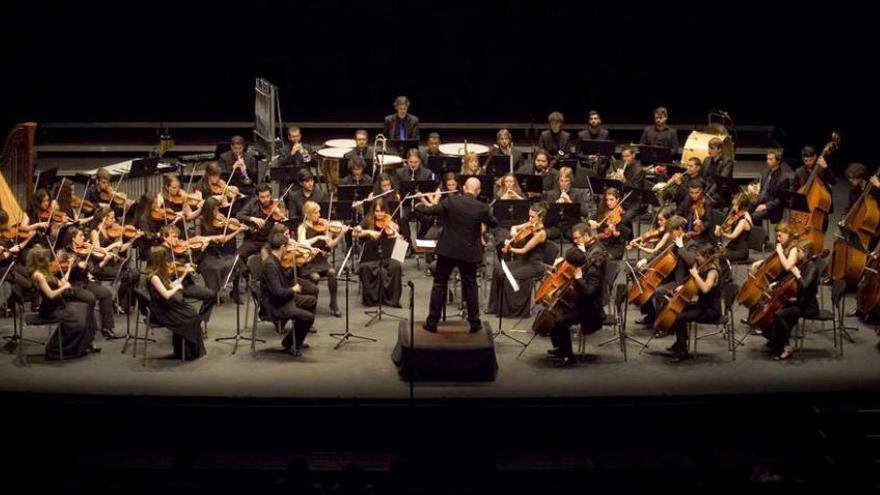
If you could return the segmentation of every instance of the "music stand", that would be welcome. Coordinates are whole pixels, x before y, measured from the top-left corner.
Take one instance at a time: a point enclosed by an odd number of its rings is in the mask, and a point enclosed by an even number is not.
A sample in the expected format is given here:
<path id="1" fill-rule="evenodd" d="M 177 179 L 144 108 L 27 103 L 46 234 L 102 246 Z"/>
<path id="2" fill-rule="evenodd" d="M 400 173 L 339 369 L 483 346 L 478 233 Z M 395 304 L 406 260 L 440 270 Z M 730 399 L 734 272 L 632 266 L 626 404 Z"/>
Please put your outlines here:
<path id="1" fill-rule="evenodd" d="M 365 311 L 365 314 L 373 316 L 363 325 L 366 327 L 377 321 L 381 321 L 383 316 L 389 317 L 401 320 L 405 320 L 405 318 L 385 312 L 383 308 L 384 290 L 384 286 L 381 273 L 383 263 L 387 262 L 391 257 L 396 239 L 395 237 L 389 237 L 381 236 L 376 243 L 364 243 L 364 247 L 361 254 L 359 265 L 366 262 L 377 261 L 379 272 L 377 276 L 379 277 L 378 292 L 378 302 L 376 310 Z M 375 245 L 375 249 L 371 248 Z M 366 290 L 365 286 L 362 290 Z"/>
<path id="2" fill-rule="evenodd" d="M 428 193 L 435 192 L 437 186 L 436 181 L 430 180 L 418 180 L 414 181 L 400 181 L 400 194 L 404 196 L 414 193 Z"/>
<path id="3" fill-rule="evenodd" d="M 499 199 L 492 205 L 493 209 L 493 216 L 499 221 L 499 226 L 507 228 L 524 223 L 528 220 L 528 214 L 531 202 L 528 200 L 505 200 Z"/>
<path id="4" fill-rule="evenodd" d="M 543 176 L 539 176 L 531 174 L 515 174 L 516 179 L 523 193 L 527 194 L 537 194 L 539 195 L 543 194 Z"/>
<path id="5" fill-rule="evenodd" d="M 402 140 L 398 139 L 392 139 L 388 138 L 386 142 L 387 148 L 392 151 L 396 151 L 398 155 L 405 160 L 406 154 L 409 149 L 419 149 L 419 139 L 406 139 Z"/>
<path id="6" fill-rule="evenodd" d="M 785 190 L 779 190 L 777 193 L 780 200 L 780 205 L 790 210 L 805 212 L 810 212 L 806 196 L 795 191 Z"/>
<path id="7" fill-rule="evenodd" d="M 346 308 L 345 315 L 345 331 L 342 333 L 330 333 L 329 335 L 333 338 L 339 339 L 337 343 L 334 347 L 334 349 L 338 349 L 342 344 L 353 338 L 376 343 L 377 339 L 354 334 L 350 331 L 349 318 L 349 294 L 350 270 L 345 278 L 345 304 Z M 340 273 L 342 273 L 351 258 L 354 247 L 352 244 L 349 248 L 340 268 Z"/>
<path id="8" fill-rule="evenodd" d="M 672 151 L 668 148 L 664 146 L 658 146 L 643 144 L 638 146 L 638 158 L 642 163 L 655 164 L 660 164 L 662 163 L 667 164 L 672 162 Z"/>
<path id="9" fill-rule="evenodd" d="M 368 197 L 373 189 L 373 185 L 339 185 L 337 188 L 337 196 L 340 201 L 360 201 Z"/>
<path id="10" fill-rule="evenodd" d="M 579 153 L 584 156 L 593 156 L 591 155 L 599 156 L 612 157 L 614 154 L 616 146 L 616 141 L 612 140 L 582 140 L 579 145 Z"/>
<path id="11" fill-rule="evenodd" d="M 488 159 L 484 165 L 485 173 L 494 177 L 499 178 L 507 174 L 513 172 L 512 156 L 502 155 L 495 155 Z"/>
<path id="12" fill-rule="evenodd" d="M 588 177 L 588 182 L 591 193 L 595 195 L 602 194 L 609 188 L 614 188 L 622 192 L 626 187 L 624 182 L 614 179 L 595 177 Z"/>
<path id="13" fill-rule="evenodd" d="M 580 208 L 580 203 L 549 203 L 545 219 L 546 224 L 552 226 L 557 226 L 561 229 L 560 244 L 560 251 L 564 254 L 565 233 L 581 221 Z"/>
<path id="14" fill-rule="evenodd" d="M 36 179 L 34 183 L 34 187 L 33 194 L 40 188 L 44 188 L 48 191 L 50 187 L 55 181 L 57 176 L 58 168 L 56 167 L 41 171 L 36 171 Z"/>
<path id="15" fill-rule="evenodd" d="M 490 202 L 494 197 L 495 184 L 493 175 L 477 175 L 476 176 L 462 177 L 462 183 L 466 178 L 475 177 L 480 181 L 481 187 L 481 191 L 477 198 L 481 201 L 486 202 Z"/>
<path id="16" fill-rule="evenodd" d="M 159 157 L 149 157 L 145 158 L 132 160 L 127 174 L 128 178 L 136 178 L 149 176 L 155 174 L 159 164 Z"/>
<path id="17" fill-rule="evenodd" d="M 277 166 L 269 168 L 269 178 L 271 182 L 278 182 L 278 192 L 280 192 L 287 188 L 291 184 L 295 184 L 299 170 L 304 169 L 309 170 L 309 166 L 305 165 L 299 166 Z"/>
<path id="18" fill-rule="evenodd" d="M 343 179 L 351 174 L 349 164 L 351 158 L 347 157 L 339 158 L 340 179 Z M 374 173 L 373 158 L 367 158 L 363 160 L 364 162 L 364 175 L 369 175 L 367 176 L 373 177 Z M 340 174 L 344 169 L 345 175 Z"/>
<path id="19" fill-rule="evenodd" d="M 427 164 L 427 168 L 433 172 L 436 177 L 443 177 L 443 175 L 450 172 L 458 174 L 461 168 L 462 161 L 461 157 L 456 156 L 438 155 L 440 156 L 433 155 L 428 157 Z"/>

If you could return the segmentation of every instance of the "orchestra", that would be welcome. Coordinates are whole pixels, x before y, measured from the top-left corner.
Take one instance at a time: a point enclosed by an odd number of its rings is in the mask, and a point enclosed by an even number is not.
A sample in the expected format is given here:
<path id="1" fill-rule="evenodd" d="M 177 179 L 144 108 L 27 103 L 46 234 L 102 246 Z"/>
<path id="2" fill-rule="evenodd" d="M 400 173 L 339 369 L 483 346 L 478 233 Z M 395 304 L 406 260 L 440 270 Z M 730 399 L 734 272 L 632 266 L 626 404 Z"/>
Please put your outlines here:
<path id="1" fill-rule="evenodd" d="M 33 190 L 25 210 L 15 214 L 0 208 L 0 267 L 5 281 L 21 290 L 33 309 L 62 322 L 46 347 L 48 359 L 68 359 L 99 351 L 93 342 L 97 332 L 109 340 L 117 338 L 115 316 L 133 307 L 124 281 L 134 281 L 148 293 L 151 314 L 172 333 L 174 355 L 186 361 L 206 355 L 206 330 L 217 306 L 258 297 L 259 317 L 273 320 L 283 335 L 281 347 L 299 357 L 315 321 L 328 313 L 317 310 L 321 282 L 326 282 L 329 316 L 343 317 L 338 296 L 339 279 L 358 284 L 358 305 L 400 308 L 406 280 L 424 276 L 409 269 L 417 241 L 434 241 L 436 246 L 425 251 L 425 269 L 434 279 L 424 331 L 437 332 L 453 269 L 458 269 L 470 332 L 481 332 L 480 311 L 503 317 L 534 318 L 534 332 L 550 338 L 550 355 L 562 368 L 577 365 L 571 342 L 572 326 L 587 336 L 601 329 L 613 281 L 626 282 L 626 304 L 639 308 L 644 316 L 639 322 L 651 338 L 675 337 L 668 350 L 674 363 L 690 359 L 688 327 L 694 323 L 714 323 L 727 311 L 745 311 L 748 331 L 765 336 L 771 357 L 786 361 L 794 352 L 792 331 L 799 320 L 818 314 L 818 289 L 825 280 L 843 280 L 858 296 L 860 317 L 870 317 L 880 304 L 877 240 L 880 236 L 880 178 L 859 162 L 845 169 L 850 188 L 846 209 L 834 215 L 830 191 L 836 180 L 827 162 L 841 142 L 837 133 L 821 152 L 807 145 L 800 153 L 802 164 L 791 175 L 778 148 L 766 150 L 766 165 L 747 185 L 725 197 L 718 191 L 739 179 L 737 162 L 725 152 L 726 134 L 708 139 L 705 156 L 684 157 L 671 163 L 641 163 L 645 148 L 662 147 L 679 154 L 678 132 L 667 125 L 668 111 L 659 106 L 636 144 L 621 142 L 610 157 L 582 154 L 574 144 L 611 139 L 598 112 L 590 110 L 585 127 L 572 138 L 560 112 L 552 112 L 531 153 L 515 146 L 511 130 L 494 130 L 495 143 L 442 143 L 436 131 L 403 153 L 391 164 L 367 173 L 378 149 L 368 146 L 369 132 L 359 128 L 345 157 L 348 167 L 337 185 L 318 164 L 322 156 L 304 142 L 300 128 L 287 128 L 288 143 L 264 164 L 291 168 L 294 184 L 274 183 L 257 174 L 263 164 L 241 136 L 232 137 L 229 150 L 191 174 L 162 173 L 162 188 L 128 198 L 125 178 L 99 167 L 85 184 L 60 177 Z M 409 113 L 410 101 L 401 95 L 394 102 L 395 113 L 385 117 L 382 140 L 419 140 L 419 119 Z M 460 158 L 460 168 L 435 174 L 425 166 L 429 156 Z M 489 159 L 511 156 L 511 167 L 498 170 L 488 183 L 495 188 L 481 194 Z M 753 234 L 765 231 L 775 245 L 755 262 Z M 341 198 L 336 186 L 372 186 L 368 197 Z M 722 305 L 722 285 L 736 283 L 734 309 Z M 477 271 L 485 266 L 489 285 L 482 298 L 478 295 Z M 750 266 L 738 279 L 728 267 L 732 262 Z M 346 271 L 339 272 L 348 248 L 353 252 Z M 577 218 L 565 224 L 556 216 L 562 211 Z M 611 279 L 605 267 L 620 267 Z"/>

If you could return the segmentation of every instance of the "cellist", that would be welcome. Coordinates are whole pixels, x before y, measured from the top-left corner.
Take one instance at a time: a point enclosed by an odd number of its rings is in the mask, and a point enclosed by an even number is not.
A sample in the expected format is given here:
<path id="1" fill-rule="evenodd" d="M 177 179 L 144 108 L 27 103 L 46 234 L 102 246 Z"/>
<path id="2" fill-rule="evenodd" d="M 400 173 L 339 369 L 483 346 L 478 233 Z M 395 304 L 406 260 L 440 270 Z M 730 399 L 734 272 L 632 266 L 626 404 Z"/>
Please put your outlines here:
<path id="1" fill-rule="evenodd" d="M 851 187 L 849 192 L 848 203 L 846 209 L 843 214 L 844 219 L 856 203 L 868 184 L 873 186 L 869 193 L 876 201 L 880 202 L 880 179 L 875 175 L 871 175 L 863 163 L 855 162 L 849 165 L 845 171 L 845 175 Z"/>
<path id="2" fill-rule="evenodd" d="M 667 349 L 672 352 L 672 362 L 677 363 L 690 358 L 687 341 L 688 337 L 687 329 L 688 323 L 693 321 L 710 323 L 717 321 L 721 315 L 720 270 L 717 264 L 711 263 L 707 266 L 703 266 L 715 253 L 715 247 L 710 245 L 703 245 L 696 254 L 696 263 L 689 268 L 688 272 L 699 288 L 697 300 L 688 304 L 678 317 L 672 327 L 672 332 L 676 338 L 675 343 Z M 702 271 L 697 269 L 702 266 Z"/>
<path id="3" fill-rule="evenodd" d="M 813 256 L 814 250 L 812 243 L 807 240 L 798 241 L 792 250 L 797 262 L 787 267 L 786 271 L 792 273 L 798 280 L 798 294 L 796 300 L 786 302 L 782 308 L 774 314 L 773 324 L 762 333 L 769 342 L 770 354 L 777 360 L 785 360 L 791 356 L 793 349 L 790 343 L 791 330 L 796 325 L 799 318 L 815 316 L 819 311 L 817 295 L 820 278 L 818 268 Z"/>
<path id="4" fill-rule="evenodd" d="M 604 282 L 605 265 L 608 257 L 607 252 L 601 242 L 589 241 L 593 236 L 588 224 L 577 224 L 572 229 L 572 240 L 575 245 L 565 253 L 565 261 L 577 267 L 574 276 L 575 298 L 574 309 L 569 308 L 556 317 L 550 334 L 553 347 L 547 353 L 558 359 L 557 366 L 566 367 L 576 364 L 571 341 L 571 326 L 579 324 L 583 333 L 591 334 L 601 329 L 605 317 L 602 300 L 602 289 Z"/>

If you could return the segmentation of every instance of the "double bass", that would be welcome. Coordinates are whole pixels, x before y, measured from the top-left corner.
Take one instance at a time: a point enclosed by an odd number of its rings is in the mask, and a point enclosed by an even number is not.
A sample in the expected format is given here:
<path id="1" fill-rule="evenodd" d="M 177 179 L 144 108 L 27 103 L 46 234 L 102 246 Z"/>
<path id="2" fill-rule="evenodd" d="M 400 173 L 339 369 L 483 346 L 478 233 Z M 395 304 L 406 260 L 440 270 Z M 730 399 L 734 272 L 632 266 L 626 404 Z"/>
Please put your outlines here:
<path id="1" fill-rule="evenodd" d="M 791 211 L 789 222 L 799 234 L 801 238 L 808 238 L 817 252 L 824 247 L 824 237 L 823 226 L 826 218 L 830 211 L 832 203 L 832 195 L 822 180 L 817 175 L 822 168 L 817 162 L 813 167 L 809 177 L 797 192 L 806 196 L 809 212 Z M 831 137 L 831 141 L 826 144 L 821 154 L 823 158 L 829 155 L 838 148 L 840 141 L 840 135 L 834 131 Z"/>
<path id="2" fill-rule="evenodd" d="M 664 306 L 657 314 L 654 321 L 654 328 L 659 331 L 669 333 L 681 314 L 689 303 L 696 297 L 700 290 L 697 282 L 691 274 L 688 278 L 667 297 L 668 301 Z M 716 261 L 724 255 L 725 251 L 723 248 L 710 257 L 697 268 L 697 271 L 702 274 L 706 272 L 714 266 L 720 273 L 720 269 L 715 265 Z"/>
<path id="3" fill-rule="evenodd" d="M 641 269 L 636 282 L 629 287 L 627 296 L 629 303 L 640 306 L 651 300 L 658 286 L 660 286 L 667 277 L 674 272 L 678 264 L 677 247 L 673 242 L 666 248 L 661 253 L 656 256 Z"/>
<path id="4" fill-rule="evenodd" d="M 873 186 L 869 181 L 865 186 L 856 201 L 846 215 L 839 223 L 839 229 L 854 233 L 853 239 L 857 238 L 860 245 L 854 246 L 846 238 L 839 236 L 834 242 L 827 275 L 832 278 L 845 281 L 848 285 L 854 285 L 858 283 L 867 262 L 867 248 L 871 238 L 876 234 L 880 225 L 880 207 L 872 192 Z M 880 175 L 879 168 L 875 175 Z"/>
<path id="5" fill-rule="evenodd" d="M 880 302 L 880 245 L 867 257 L 867 262 L 858 282 L 857 291 L 856 302 L 859 313 L 866 315 L 875 310 Z"/>

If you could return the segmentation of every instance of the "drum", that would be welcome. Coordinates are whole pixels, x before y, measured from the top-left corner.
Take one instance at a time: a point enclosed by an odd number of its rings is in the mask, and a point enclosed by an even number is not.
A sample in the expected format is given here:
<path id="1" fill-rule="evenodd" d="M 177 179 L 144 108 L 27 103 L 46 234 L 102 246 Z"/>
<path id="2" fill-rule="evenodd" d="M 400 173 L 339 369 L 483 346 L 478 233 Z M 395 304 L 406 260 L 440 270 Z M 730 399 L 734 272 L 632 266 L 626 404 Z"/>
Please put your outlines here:
<path id="1" fill-rule="evenodd" d="M 734 144 L 729 134 L 715 134 L 697 131 L 692 131 L 689 136 L 682 150 L 681 164 L 686 164 L 690 158 L 694 157 L 699 158 L 701 162 L 708 156 L 708 148 L 710 140 L 717 137 L 722 140 L 722 157 L 730 159 L 734 159 L 735 155 Z"/>
<path id="2" fill-rule="evenodd" d="M 323 148 L 317 152 L 321 159 L 320 167 L 321 173 L 326 179 L 328 184 L 335 188 L 339 182 L 339 169 L 340 167 L 339 160 L 352 150 L 348 148 Z"/>
<path id="3" fill-rule="evenodd" d="M 481 144 L 473 143 L 466 143 L 450 143 L 442 144 L 438 147 L 441 153 L 452 156 L 465 156 L 465 146 L 468 153 L 472 152 L 478 155 L 488 153 L 489 147 Z"/>
<path id="4" fill-rule="evenodd" d="M 377 175 L 381 172 L 388 173 L 388 174 L 392 173 L 402 165 L 403 159 L 399 156 L 387 154 L 377 154 L 375 160 L 373 168 L 376 175 Z"/>
<path id="5" fill-rule="evenodd" d="M 325 141 L 324 145 L 327 147 L 336 148 L 356 148 L 356 141 L 353 139 L 330 139 L 332 140 Z"/>

